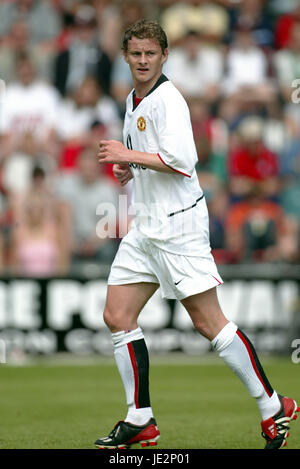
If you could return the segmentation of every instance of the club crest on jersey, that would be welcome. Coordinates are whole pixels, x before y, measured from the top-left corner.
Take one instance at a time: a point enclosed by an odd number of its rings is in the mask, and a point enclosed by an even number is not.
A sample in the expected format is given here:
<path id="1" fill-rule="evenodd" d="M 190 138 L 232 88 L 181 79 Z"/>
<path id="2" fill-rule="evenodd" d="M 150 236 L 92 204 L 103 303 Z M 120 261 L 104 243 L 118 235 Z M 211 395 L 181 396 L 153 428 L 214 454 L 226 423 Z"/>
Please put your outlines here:
<path id="1" fill-rule="evenodd" d="M 141 116 L 137 119 L 137 126 L 140 131 L 145 131 L 146 127 L 146 123 L 145 119 Z"/>

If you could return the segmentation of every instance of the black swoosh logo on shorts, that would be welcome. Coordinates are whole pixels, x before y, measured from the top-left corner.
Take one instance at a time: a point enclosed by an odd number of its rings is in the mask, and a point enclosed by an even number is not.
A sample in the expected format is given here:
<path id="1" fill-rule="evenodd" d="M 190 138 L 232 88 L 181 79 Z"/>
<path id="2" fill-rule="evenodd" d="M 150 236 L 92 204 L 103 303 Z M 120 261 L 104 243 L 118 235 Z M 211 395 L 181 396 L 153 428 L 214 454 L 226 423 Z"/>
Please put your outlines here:
<path id="1" fill-rule="evenodd" d="M 183 279 L 179 280 L 178 282 L 174 282 L 174 285 L 178 285 Z"/>

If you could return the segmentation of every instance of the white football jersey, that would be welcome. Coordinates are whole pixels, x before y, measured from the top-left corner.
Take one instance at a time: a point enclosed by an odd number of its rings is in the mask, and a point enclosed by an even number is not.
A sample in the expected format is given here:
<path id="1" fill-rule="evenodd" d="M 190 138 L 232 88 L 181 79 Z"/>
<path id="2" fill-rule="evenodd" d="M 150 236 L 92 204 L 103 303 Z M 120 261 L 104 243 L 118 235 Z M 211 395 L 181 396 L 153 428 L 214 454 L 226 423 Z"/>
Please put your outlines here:
<path id="1" fill-rule="evenodd" d="M 144 152 L 157 154 L 163 163 L 173 169 L 172 174 L 146 168 L 140 165 L 130 164 L 134 179 L 131 212 L 134 216 L 133 227 L 137 229 L 157 246 L 167 251 L 179 254 L 207 257 L 211 257 L 210 250 L 207 208 L 202 189 L 200 187 L 195 169 L 197 156 L 190 119 L 189 109 L 183 97 L 175 86 L 162 74 L 157 83 L 135 108 L 134 89 L 128 96 L 126 106 L 126 113 L 123 132 L 124 144 L 130 149 Z"/>

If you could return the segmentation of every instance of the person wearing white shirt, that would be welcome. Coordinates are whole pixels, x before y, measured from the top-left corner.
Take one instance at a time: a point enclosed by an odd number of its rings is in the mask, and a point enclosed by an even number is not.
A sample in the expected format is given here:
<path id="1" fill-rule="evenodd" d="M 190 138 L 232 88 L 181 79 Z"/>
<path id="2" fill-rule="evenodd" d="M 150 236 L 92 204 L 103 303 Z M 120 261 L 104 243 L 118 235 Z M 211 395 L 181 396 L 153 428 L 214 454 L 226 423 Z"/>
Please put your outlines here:
<path id="1" fill-rule="evenodd" d="M 223 74 L 224 60 L 222 51 L 215 46 L 204 44 L 201 40 L 201 36 L 194 31 L 188 31 L 186 35 L 182 38 L 181 46 L 175 47 L 170 51 L 167 62 L 164 66 L 164 72 L 185 97 L 202 96 L 211 101 L 215 101 L 219 97 L 220 85 Z"/>
<path id="2" fill-rule="evenodd" d="M 49 84 L 38 79 L 36 75 L 34 66 L 27 54 L 23 53 L 18 57 L 16 69 L 17 80 L 8 84 L 6 88 L 5 98 L 1 104 L 0 123 L 0 133 L 2 140 L 0 152 L 3 162 L 3 179 L 5 188 L 10 192 L 23 191 L 30 185 L 30 175 L 36 159 L 43 160 L 43 164 L 52 170 L 54 166 L 53 149 L 56 142 L 56 123 L 58 114 L 59 96 L 55 88 Z"/>
<path id="3" fill-rule="evenodd" d="M 89 131 L 93 122 L 98 121 L 102 123 L 106 128 L 108 138 L 120 139 L 122 132 L 121 121 L 117 106 L 111 97 L 103 93 L 97 81 L 94 77 L 86 77 L 69 98 L 62 98 L 59 109 L 60 111 L 56 122 L 57 132 L 61 139 L 65 142 L 76 139 L 84 142 L 86 135 Z"/>
<path id="4" fill-rule="evenodd" d="M 260 48 L 256 46 L 252 33 L 247 29 L 240 29 L 235 32 L 235 37 L 234 41 L 230 46 L 225 61 L 225 78 L 223 82 L 223 92 L 225 96 L 232 98 L 239 97 L 237 98 L 247 100 L 252 99 L 264 102 L 269 102 L 273 99 L 275 90 L 273 85 L 268 76 L 268 62 L 264 53 Z"/>
<path id="5" fill-rule="evenodd" d="M 261 425 L 268 449 L 280 448 L 284 443 L 287 435 L 287 425 L 298 409 L 295 401 L 278 395 L 267 379 L 253 346 L 244 333 L 232 322 L 227 320 L 218 302 L 216 287 L 222 283 L 212 256 L 210 252 L 207 209 L 205 200 L 195 172 L 197 157 L 187 104 L 180 93 L 162 72 L 162 67 L 168 56 L 168 45 L 166 35 L 157 22 L 141 20 L 126 30 L 123 42 L 124 58 L 129 64 L 133 79 L 134 88 L 128 96 L 123 138 L 124 144 L 115 140 L 100 141 L 99 162 L 114 164 L 114 172 L 121 185 L 126 185 L 133 177 L 133 202 L 135 217 L 129 232 L 123 239 L 113 262 L 108 280 L 107 298 L 104 313 L 104 320 L 111 331 L 115 358 L 125 389 L 128 411 L 126 419 L 118 422 L 108 436 L 97 439 L 95 445 L 99 448 L 122 449 L 138 443 L 142 446 L 156 445 L 160 434 L 151 406 L 149 388 L 149 358 L 143 331 L 138 325 L 138 317 L 145 304 L 160 286 L 163 297 L 181 301 L 189 314 L 196 330 L 210 341 L 212 346 L 246 387 L 250 395 L 255 398 L 263 419 Z M 184 445 L 184 432 L 178 424 L 178 430 Z M 282 432 L 282 421 L 286 425 Z"/>
<path id="6" fill-rule="evenodd" d="M 41 142 L 45 141 L 54 128 L 57 116 L 59 97 L 58 93 L 54 87 L 46 82 L 38 79 L 35 75 L 35 69 L 33 64 L 27 54 L 23 53 L 18 57 L 16 66 L 17 80 L 8 84 L 6 88 L 6 93 L 2 108 L 2 112 L 0 124 L 0 130 L 2 134 L 14 134 L 14 136 L 21 135 L 25 133 L 31 133 Z"/>

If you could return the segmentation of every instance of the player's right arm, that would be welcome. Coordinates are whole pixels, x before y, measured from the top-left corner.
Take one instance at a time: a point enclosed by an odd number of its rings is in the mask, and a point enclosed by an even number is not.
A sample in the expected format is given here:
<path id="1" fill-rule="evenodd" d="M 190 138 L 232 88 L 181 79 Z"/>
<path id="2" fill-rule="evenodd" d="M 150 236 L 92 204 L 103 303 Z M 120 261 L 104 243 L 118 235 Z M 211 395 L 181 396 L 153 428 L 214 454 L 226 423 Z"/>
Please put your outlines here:
<path id="1" fill-rule="evenodd" d="M 100 149 L 98 155 L 100 164 L 108 163 L 113 164 L 123 165 L 136 164 L 147 167 L 147 168 L 158 171 L 172 173 L 174 169 L 167 164 L 162 162 L 161 158 L 157 154 L 138 151 L 129 149 L 124 146 L 121 142 L 114 140 L 101 140 L 99 144 Z M 121 171 L 117 172 L 121 175 Z"/>

